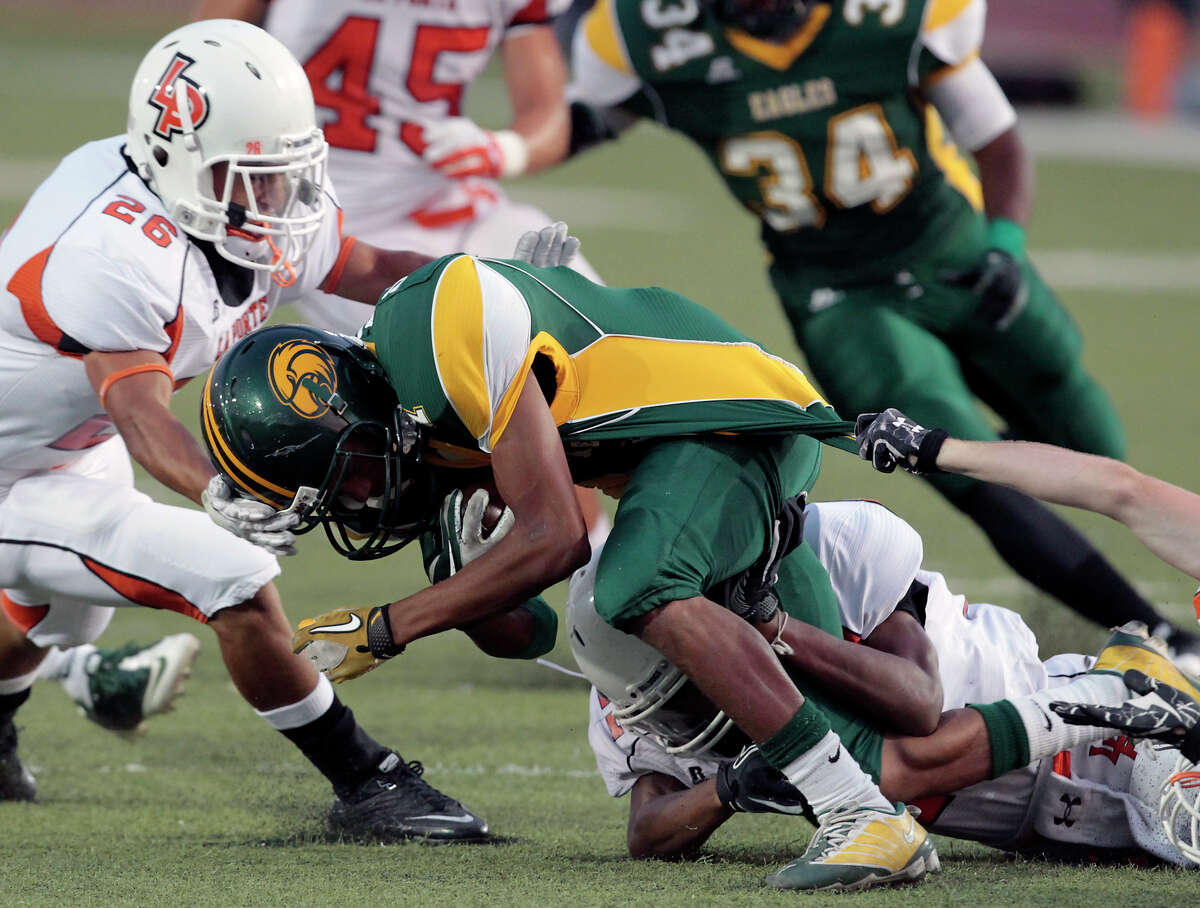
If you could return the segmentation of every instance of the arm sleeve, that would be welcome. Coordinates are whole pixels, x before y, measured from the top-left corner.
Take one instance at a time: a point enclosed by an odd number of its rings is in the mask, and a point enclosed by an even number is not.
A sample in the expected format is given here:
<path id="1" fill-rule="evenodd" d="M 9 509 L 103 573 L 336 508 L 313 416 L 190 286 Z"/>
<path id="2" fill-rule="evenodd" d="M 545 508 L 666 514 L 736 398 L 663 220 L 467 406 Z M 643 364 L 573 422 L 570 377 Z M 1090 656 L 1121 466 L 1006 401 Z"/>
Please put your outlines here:
<path id="1" fill-rule="evenodd" d="M 986 0 L 930 0 L 920 32 L 918 61 L 914 80 L 938 111 L 957 144 L 971 151 L 982 147 L 1013 126 L 1017 115 L 990 71 L 979 57 L 986 20 Z"/>
<path id="2" fill-rule="evenodd" d="M 558 618 L 556 612 L 539 596 L 530 599 L 518 606 L 531 614 L 535 627 L 534 638 L 527 649 L 511 657 L 515 659 L 531 660 L 549 653 L 554 647 L 557 638 Z"/>
<path id="3" fill-rule="evenodd" d="M 598 107 L 613 107 L 623 104 L 639 92 L 642 84 L 630 61 L 616 16 L 613 0 L 599 0 L 579 23 L 573 38 L 572 53 L 573 79 L 567 90 L 567 99 Z"/>

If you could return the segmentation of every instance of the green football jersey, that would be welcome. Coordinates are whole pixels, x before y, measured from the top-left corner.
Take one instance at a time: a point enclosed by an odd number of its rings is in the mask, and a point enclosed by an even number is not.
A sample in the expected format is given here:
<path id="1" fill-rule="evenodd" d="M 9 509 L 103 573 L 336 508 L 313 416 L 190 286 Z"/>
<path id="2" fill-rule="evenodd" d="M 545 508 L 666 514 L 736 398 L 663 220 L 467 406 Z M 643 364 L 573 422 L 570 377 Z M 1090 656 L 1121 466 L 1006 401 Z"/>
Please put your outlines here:
<path id="1" fill-rule="evenodd" d="M 621 106 L 685 134 L 702 148 L 735 197 L 761 219 L 763 240 L 776 259 L 789 264 L 893 272 L 982 205 L 978 182 L 947 136 L 938 115 L 915 90 L 923 78 L 935 77 L 950 65 L 971 60 L 982 26 L 981 0 L 838 0 L 814 5 L 805 25 L 786 43 L 770 43 L 718 23 L 702 0 L 600 0 L 582 24 L 575 83 L 586 102 Z M 635 92 L 620 100 L 622 83 Z"/>
<path id="2" fill-rule="evenodd" d="M 770 354 L 708 310 L 678 294 L 659 288 L 620 289 L 596 285 L 567 267 L 540 269 L 521 262 L 451 255 L 424 266 L 384 294 L 362 336 L 384 368 L 402 406 L 426 427 L 432 462 L 466 467 L 482 464 L 505 431 L 528 373 L 537 378 L 564 443 L 574 478 L 581 480 L 628 472 L 637 462 L 639 444 L 665 438 L 710 433 L 799 433 L 827 439 L 853 432 L 853 424 L 841 420 L 796 366 Z"/>

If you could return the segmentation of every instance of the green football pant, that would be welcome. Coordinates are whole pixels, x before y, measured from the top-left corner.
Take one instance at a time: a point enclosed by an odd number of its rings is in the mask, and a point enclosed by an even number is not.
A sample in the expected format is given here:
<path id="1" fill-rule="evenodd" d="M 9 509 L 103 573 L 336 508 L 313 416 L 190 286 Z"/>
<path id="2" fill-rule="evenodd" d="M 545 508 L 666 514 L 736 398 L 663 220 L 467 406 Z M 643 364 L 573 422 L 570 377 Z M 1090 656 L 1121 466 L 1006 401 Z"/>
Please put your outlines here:
<path id="1" fill-rule="evenodd" d="M 1024 263 L 1029 302 L 1007 330 L 999 330 L 973 315 L 978 300 L 969 292 L 938 280 L 945 271 L 966 266 L 983 252 L 975 238 L 949 244 L 934 259 L 891 282 L 824 286 L 775 264 L 770 273 L 808 363 L 809 371 L 833 406 L 847 416 L 897 407 L 921 424 L 945 428 L 956 438 L 994 441 L 999 435 L 974 398 L 983 401 L 1003 419 L 1015 437 L 1045 442 L 1120 459 L 1126 450 L 1122 427 L 1110 399 L 1084 369 L 1081 361 L 1082 337 L 1074 321 L 1030 264 Z M 927 478 L 953 501 L 976 482 L 961 476 L 934 475 Z"/>

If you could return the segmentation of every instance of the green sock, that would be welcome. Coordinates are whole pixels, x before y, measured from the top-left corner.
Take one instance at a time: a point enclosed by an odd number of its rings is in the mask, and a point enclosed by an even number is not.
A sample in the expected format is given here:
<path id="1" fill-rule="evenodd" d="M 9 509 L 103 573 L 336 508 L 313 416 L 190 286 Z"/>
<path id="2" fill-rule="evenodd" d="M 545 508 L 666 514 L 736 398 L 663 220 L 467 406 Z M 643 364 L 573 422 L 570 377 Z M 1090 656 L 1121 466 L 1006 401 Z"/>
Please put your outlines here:
<path id="1" fill-rule="evenodd" d="M 769 763 L 782 771 L 794 760 L 818 744 L 831 729 L 828 718 L 807 699 L 794 716 L 777 732 L 770 738 L 759 746 L 761 754 Z"/>
<path id="2" fill-rule="evenodd" d="M 989 704 L 968 704 L 969 708 L 976 710 L 983 719 L 988 733 L 992 763 L 991 778 L 996 778 L 1010 771 L 1024 767 L 1030 762 L 1030 747 L 1024 724 L 1016 708 L 1006 700 Z"/>

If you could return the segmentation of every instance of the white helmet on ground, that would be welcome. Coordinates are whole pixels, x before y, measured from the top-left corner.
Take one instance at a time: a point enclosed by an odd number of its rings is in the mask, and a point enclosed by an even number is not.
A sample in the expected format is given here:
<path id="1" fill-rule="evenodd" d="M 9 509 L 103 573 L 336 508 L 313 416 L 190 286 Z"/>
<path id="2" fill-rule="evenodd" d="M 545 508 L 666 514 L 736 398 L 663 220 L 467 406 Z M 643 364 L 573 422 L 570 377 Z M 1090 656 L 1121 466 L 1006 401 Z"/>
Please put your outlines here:
<path id="1" fill-rule="evenodd" d="M 1200 769 L 1180 753 L 1170 773 L 1162 783 L 1160 791 L 1159 810 L 1160 821 L 1168 839 L 1185 857 L 1195 864 L 1200 865 Z"/>
<path id="2" fill-rule="evenodd" d="M 702 695 L 682 672 L 659 652 L 635 636 L 613 628 L 594 609 L 595 572 L 603 547 L 595 547 L 589 564 L 575 572 L 570 580 L 566 617 L 568 636 L 572 652 L 581 671 L 600 693 L 614 704 L 613 717 L 626 730 L 655 737 L 668 753 L 698 755 L 711 752 L 734 726 L 733 721 Z"/>
<path id="3" fill-rule="evenodd" d="M 141 176 L 160 197 L 175 222 L 192 237 L 213 242 L 220 255 L 243 267 L 272 272 L 281 283 L 289 283 L 321 224 L 324 204 L 322 190 L 328 145 L 316 123 L 312 93 L 304 71 L 283 44 L 258 27 L 236 20 L 205 20 L 180 27 L 157 42 L 139 65 L 131 88 L 126 151 Z"/>

